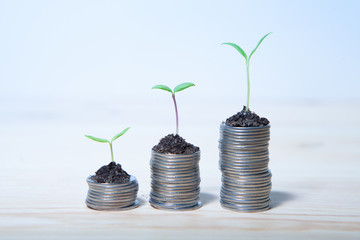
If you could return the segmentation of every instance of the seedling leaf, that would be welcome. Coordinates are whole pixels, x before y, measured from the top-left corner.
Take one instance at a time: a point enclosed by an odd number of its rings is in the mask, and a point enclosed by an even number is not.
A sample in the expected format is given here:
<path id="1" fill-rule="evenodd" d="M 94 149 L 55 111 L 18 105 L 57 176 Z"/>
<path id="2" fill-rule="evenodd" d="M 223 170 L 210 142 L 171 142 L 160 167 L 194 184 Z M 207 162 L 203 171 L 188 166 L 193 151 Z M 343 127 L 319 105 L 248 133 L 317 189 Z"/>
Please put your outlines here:
<path id="1" fill-rule="evenodd" d="M 195 84 L 189 82 L 185 82 L 187 83 L 183 83 L 178 85 L 174 88 L 174 93 L 177 92 L 181 91 L 188 88 L 192 86 L 195 86 Z"/>
<path id="2" fill-rule="evenodd" d="M 99 142 L 105 143 L 109 143 L 110 142 L 106 139 L 98 138 L 92 136 L 86 135 L 84 136 L 92 140 Z"/>
<path id="3" fill-rule="evenodd" d="M 245 59 L 246 61 L 247 59 L 247 55 L 243 49 L 237 45 L 233 43 L 224 43 L 221 45 L 229 45 L 235 48 Z"/>
<path id="4" fill-rule="evenodd" d="M 131 127 L 129 127 L 125 129 L 120 133 L 114 136 L 111 141 L 112 142 L 127 132 L 130 128 Z"/>
<path id="5" fill-rule="evenodd" d="M 154 89 L 159 89 L 167 91 L 171 93 L 173 93 L 171 89 L 167 86 L 165 85 L 157 85 L 151 88 Z"/>
<path id="6" fill-rule="evenodd" d="M 251 53 L 249 56 L 249 61 L 251 57 L 255 52 L 259 46 L 266 37 L 272 33 L 273 32 L 271 32 L 267 34 L 261 38 L 259 42 L 255 48 Z"/>

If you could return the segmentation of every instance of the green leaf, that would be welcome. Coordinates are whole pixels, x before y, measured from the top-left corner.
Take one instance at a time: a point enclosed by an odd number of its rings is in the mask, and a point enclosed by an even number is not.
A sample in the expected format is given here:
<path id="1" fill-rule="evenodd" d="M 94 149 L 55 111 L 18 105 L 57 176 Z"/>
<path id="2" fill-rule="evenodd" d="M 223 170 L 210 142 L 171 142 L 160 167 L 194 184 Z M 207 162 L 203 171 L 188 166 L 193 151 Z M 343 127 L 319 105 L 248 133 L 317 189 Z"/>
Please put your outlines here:
<path id="1" fill-rule="evenodd" d="M 105 143 L 109 143 L 110 142 L 106 139 L 98 138 L 92 136 L 86 135 L 84 136 L 92 140 L 99 142 Z"/>
<path id="2" fill-rule="evenodd" d="M 261 38 L 259 42 L 255 48 L 251 53 L 249 56 L 249 61 L 251 57 L 255 52 L 259 46 L 266 37 L 272 33 L 273 32 L 271 32 L 267 34 Z"/>
<path id="3" fill-rule="evenodd" d="M 173 93 L 171 89 L 167 86 L 165 85 L 157 85 L 151 88 L 154 89 L 159 89 L 167 91 L 171 93 Z"/>
<path id="4" fill-rule="evenodd" d="M 195 84 L 189 82 L 185 82 L 187 83 L 183 83 L 178 85 L 174 88 L 174 93 L 177 92 L 181 91 L 188 88 L 192 86 L 195 86 Z"/>
<path id="5" fill-rule="evenodd" d="M 235 48 L 245 59 L 246 61 L 247 59 L 247 55 L 243 49 L 237 45 L 233 43 L 222 43 L 222 45 L 229 45 Z"/>
<path id="6" fill-rule="evenodd" d="M 129 127 L 125 129 L 120 133 L 114 136 L 111 141 L 112 142 L 127 132 L 130 128 L 131 127 Z"/>

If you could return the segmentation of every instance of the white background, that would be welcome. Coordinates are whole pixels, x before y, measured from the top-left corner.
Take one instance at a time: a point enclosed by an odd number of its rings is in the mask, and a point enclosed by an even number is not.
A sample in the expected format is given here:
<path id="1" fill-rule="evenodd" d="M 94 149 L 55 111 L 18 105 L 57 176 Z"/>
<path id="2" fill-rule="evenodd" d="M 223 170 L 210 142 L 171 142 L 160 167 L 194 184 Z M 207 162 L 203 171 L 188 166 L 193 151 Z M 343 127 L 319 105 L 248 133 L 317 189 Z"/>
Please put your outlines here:
<path id="1" fill-rule="evenodd" d="M 165 84 L 171 87 L 183 82 L 193 82 L 197 85 L 177 95 L 180 118 L 180 135 L 201 148 L 203 158 L 210 157 L 211 163 L 202 163 L 217 174 L 217 144 L 219 123 L 239 111 L 246 102 L 246 79 L 245 62 L 241 55 L 229 46 L 220 46 L 224 42 L 235 42 L 248 53 L 254 48 L 261 37 L 271 31 L 271 35 L 267 37 L 254 55 L 250 64 L 251 88 L 250 108 L 271 121 L 273 129 L 298 123 L 298 116 L 309 114 L 308 126 L 313 126 L 334 117 L 339 125 L 353 121 L 351 115 L 359 111 L 351 107 L 360 100 L 359 61 L 360 52 L 359 1 L 74 1 L 0 1 L 0 118 L 2 141 L 1 160 L 4 164 L 24 166 L 63 167 L 76 163 L 84 164 L 85 170 L 73 169 L 75 175 L 88 175 L 111 158 L 107 146 L 85 139 L 84 134 L 105 138 L 110 138 L 129 125 L 132 129 L 114 143 L 115 159 L 129 168 L 132 173 L 148 173 L 148 161 L 151 147 L 167 134 L 175 131 L 175 116 L 170 94 L 159 90 L 150 90 L 153 85 Z M 334 115 L 324 116 L 316 109 L 324 105 L 333 110 Z M 344 105 L 350 108 L 350 112 L 341 111 Z"/>

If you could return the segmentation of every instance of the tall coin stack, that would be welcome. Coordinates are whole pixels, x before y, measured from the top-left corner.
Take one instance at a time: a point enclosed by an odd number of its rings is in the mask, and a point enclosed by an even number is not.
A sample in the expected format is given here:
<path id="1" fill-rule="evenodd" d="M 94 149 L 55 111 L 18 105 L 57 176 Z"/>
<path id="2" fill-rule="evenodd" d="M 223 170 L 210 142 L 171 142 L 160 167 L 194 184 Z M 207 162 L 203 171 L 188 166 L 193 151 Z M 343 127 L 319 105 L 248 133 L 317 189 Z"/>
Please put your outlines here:
<path id="1" fill-rule="evenodd" d="M 230 127 L 223 123 L 220 127 L 220 138 L 219 143 L 220 159 L 219 163 L 222 174 L 222 184 L 220 196 L 220 203 L 224 208 L 236 211 L 247 212 L 255 212 L 268 210 L 270 207 L 271 173 L 268 167 L 269 157 L 269 153 L 268 149 L 270 137 L 270 125 L 259 127 Z"/>
<path id="2" fill-rule="evenodd" d="M 192 154 L 164 154 L 153 151 L 152 152 L 150 164 L 151 168 L 151 181 L 150 204 L 155 208 L 169 210 L 193 210 L 201 207 L 200 196 L 199 198 L 200 190 L 200 178 L 199 169 L 200 151 Z"/>
<path id="3" fill-rule="evenodd" d="M 134 176 L 130 176 L 130 181 L 126 183 L 97 183 L 93 181 L 90 177 L 87 178 L 87 182 L 89 186 L 89 189 L 86 201 L 86 204 L 89 208 L 97 210 L 129 210 L 138 207 L 138 201 L 136 200 L 138 189 L 138 182 Z"/>

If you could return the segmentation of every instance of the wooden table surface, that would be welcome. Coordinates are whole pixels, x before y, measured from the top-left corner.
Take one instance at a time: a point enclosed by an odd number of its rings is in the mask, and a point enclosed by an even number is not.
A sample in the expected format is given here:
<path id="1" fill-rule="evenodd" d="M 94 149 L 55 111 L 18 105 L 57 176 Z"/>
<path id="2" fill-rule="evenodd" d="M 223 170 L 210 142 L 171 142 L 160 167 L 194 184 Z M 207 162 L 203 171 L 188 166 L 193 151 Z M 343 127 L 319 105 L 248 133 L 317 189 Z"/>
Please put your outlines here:
<path id="1" fill-rule="evenodd" d="M 82 135 L 91 134 L 100 137 L 109 136 L 126 127 L 121 120 L 122 116 L 114 116 L 115 121 L 93 121 L 89 123 L 80 117 L 76 119 L 56 117 L 52 118 L 28 115 L 11 118 L 2 118 L 0 128 L 1 160 L 0 189 L 0 239 L 293 239 L 360 239 L 360 104 L 301 103 L 293 104 L 268 104 L 256 111 L 263 112 L 271 120 L 270 167 L 273 175 L 272 207 L 269 211 L 258 213 L 239 213 L 222 209 L 219 203 L 220 173 L 218 166 L 218 144 L 220 120 L 226 116 L 201 115 L 194 124 L 183 120 L 180 133 L 188 140 L 201 147 L 201 192 L 202 208 L 194 211 L 179 212 L 156 210 L 148 204 L 150 188 L 150 150 L 165 133 L 161 130 L 173 128 L 172 124 L 165 125 L 167 119 L 154 125 L 145 121 L 134 122 L 130 131 L 114 143 L 115 159 L 119 159 L 125 170 L 137 177 L 140 185 L 138 197 L 141 206 L 131 211 L 96 211 L 88 209 L 84 203 L 87 191 L 86 178 L 109 160 L 108 146 L 88 140 Z M 182 113 L 184 120 L 186 115 L 200 113 L 194 110 Z M 271 107 L 272 111 L 268 112 L 267 107 Z M 103 133 L 108 135 L 98 136 Z"/>

